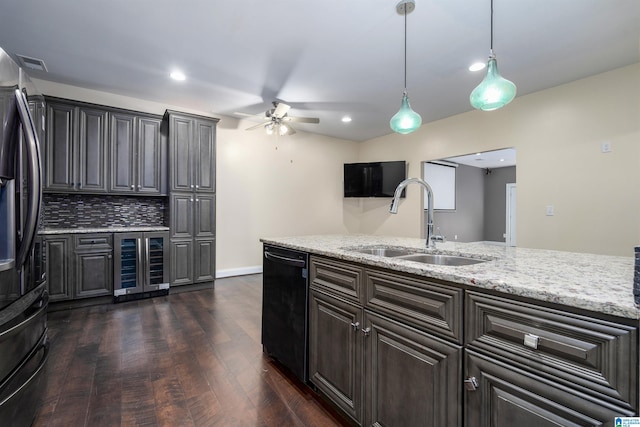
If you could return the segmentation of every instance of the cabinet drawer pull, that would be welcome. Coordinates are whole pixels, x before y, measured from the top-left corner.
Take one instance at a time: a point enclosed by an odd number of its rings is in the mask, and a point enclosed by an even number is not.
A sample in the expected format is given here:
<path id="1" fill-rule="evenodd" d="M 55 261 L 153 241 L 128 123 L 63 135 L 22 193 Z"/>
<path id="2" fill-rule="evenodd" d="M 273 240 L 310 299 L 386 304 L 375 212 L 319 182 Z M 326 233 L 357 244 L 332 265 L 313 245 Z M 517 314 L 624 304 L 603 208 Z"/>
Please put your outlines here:
<path id="1" fill-rule="evenodd" d="M 468 391 L 475 391 L 479 387 L 479 383 L 475 377 L 470 377 L 464 380 L 465 389 Z"/>
<path id="2" fill-rule="evenodd" d="M 362 332 L 364 336 L 369 336 L 371 331 L 371 328 L 367 327 L 368 328 L 362 329 Z"/>
<path id="3" fill-rule="evenodd" d="M 351 323 L 351 327 L 352 327 L 354 331 L 357 331 L 359 327 L 359 322 L 354 322 L 356 323 Z"/>
<path id="4" fill-rule="evenodd" d="M 539 336 L 538 336 L 528 333 L 524 335 L 524 344 L 525 346 L 533 349 L 537 349 L 538 348 L 539 340 Z"/>

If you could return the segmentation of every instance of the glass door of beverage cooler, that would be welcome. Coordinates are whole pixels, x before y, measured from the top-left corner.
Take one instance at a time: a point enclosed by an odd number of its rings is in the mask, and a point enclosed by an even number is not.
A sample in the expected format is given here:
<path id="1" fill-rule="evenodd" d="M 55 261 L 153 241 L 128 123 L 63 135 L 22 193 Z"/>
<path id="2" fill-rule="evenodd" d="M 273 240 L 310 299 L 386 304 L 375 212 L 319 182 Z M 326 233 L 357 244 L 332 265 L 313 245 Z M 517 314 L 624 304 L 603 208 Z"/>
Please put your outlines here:
<path id="1" fill-rule="evenodd" d="M 114 233 L 115 260 L 114 265 L 114 296 L 117 297 L 125 295 L 160 290 L 165 290 L 169 288 L 169 276 L 168 272 L 169 260 L 168 244 L 169 238 L 168 232 L 150 232 L 146 233 Z"/>
<path id="2" fill-rule="evenodd" d="M 145 270 L 144 291 L 151 291 L 164 289 L 168 289 L 169 285 L 169 276 L 168 272 L 169 264 L 169 249 L 168 245 L 169 239 L 169 232 L 151 232 L 149 233 L 144 233 L 144 242 L 145 246 L 144 250 L 146 263 Z"/>

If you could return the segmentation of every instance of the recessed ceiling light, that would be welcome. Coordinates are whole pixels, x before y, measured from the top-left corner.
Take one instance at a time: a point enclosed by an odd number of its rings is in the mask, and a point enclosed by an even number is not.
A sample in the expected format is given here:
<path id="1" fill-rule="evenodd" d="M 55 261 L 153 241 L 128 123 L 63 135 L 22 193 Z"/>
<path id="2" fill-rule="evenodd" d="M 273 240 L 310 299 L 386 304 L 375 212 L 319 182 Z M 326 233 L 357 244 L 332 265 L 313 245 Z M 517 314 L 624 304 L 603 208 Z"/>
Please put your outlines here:
<path id="1" fill-rule="evenodd" d="M 502 158 L 501 157 L 500 162 L 504 162 L 505 160 L 506 159 Z"/>
<path id="2" fill-rule="evenodd" d="M 479 71 L 485 68 L 486 67 L 486 63 L 482 62 L 476 62 L 474 63 L 468 67 L 469 71 L 476 72 L 474 71 Z"/>
<path id="3" fill-rule="evenodd" d="M 171 72 L 170 77 L 175 80 L 180 81 L 184 81 L 186 78 L 185 74 L 178 70 L 175 70 Z"/>
<path id="4" fill-rule="evenodd" d="M 353 119 L 349 116 L 346 116 L 342 117 L 341 121 L 345 123 L 351 122 L 352 120 Z"/>

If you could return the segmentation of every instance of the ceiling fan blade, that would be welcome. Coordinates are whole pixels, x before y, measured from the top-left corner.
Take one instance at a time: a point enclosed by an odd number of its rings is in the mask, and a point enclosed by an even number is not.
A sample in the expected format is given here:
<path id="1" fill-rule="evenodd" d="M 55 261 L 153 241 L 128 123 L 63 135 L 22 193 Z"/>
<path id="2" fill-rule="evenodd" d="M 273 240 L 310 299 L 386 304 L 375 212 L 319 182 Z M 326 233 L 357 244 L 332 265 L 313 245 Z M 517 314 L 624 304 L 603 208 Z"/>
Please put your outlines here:
<path id="1" fill-rule="evenodd" d="M 246 130 L 252 130 L 257 129 L 261 127 L 263 127 L 267 124 L 263 123 L 260 123 L 245 129 Z"/>
<path id="2" fill-rule="evenodd" d="M 307 123 L 312 123 L 317 124 L 320 122 L 319 118 L 305 117 L 294 117 L 288 116 L 283 119 L 283 120 L 292 121 L 290 122 Z"/>
<path id="3" fill-rule="evenodd" d="M 296 131 L 291 125 L 287 124 L 283 124 L 283 126 L 286 126 L 287 130 L 286 134 L 284 135 L 292 135 L 296 133 Z"/>
<path id="4" fill-rule="evenodd" d="M 289 105 L 279 102 L 281 103 L 278 103 L 272 115 L 273 116 L 277 118 L 282 118 L 288 111 L 291 107 Z"/>

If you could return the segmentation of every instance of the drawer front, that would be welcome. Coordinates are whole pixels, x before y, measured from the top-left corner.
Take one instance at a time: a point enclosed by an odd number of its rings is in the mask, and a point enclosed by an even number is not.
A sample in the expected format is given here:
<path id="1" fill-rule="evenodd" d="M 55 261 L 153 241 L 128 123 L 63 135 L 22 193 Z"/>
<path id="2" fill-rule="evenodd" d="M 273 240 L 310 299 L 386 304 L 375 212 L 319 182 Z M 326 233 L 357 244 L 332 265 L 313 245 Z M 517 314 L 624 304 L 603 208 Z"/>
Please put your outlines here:
<path id="1" fill-rule="evenodd" d="M 341 296 L 353 301 L 363 304 L 364 300 L 362 281 L 363 273 L 363 268 L 354 265 L 330 259 L 312 256 L 310 264 L 310 281 L 311 285 L 324 290 L 333 294 Z"/>
<path id="2" fill-rule="evenodd" d="M 366 300 L 366 307 L 385 314 L 419 329 L 447 339 L 453 340 L 457 343 L 461 343 L 462 335 L 463 290 L 421 279 L 378 270 L 367 270 L 365 274 Z"/>
<path id="3" fill-rule="evenodd" d="M 112 249 L 112 233 L 102 233 L 100 234 L 89 234 L 77 236 L 75 238 L 75 248 L 78 250 L 108 250 Z"/>
<path id="4" fill-rule="evenodd" d="M 599 426 L 613 427 L 615 418 L 620 417 L 630 417 L 634 415 L 634 411 L 591 396 L 576 392 L 560 384 L 541 377 L 535 374 L 472 351 L 467 351 L 465 359 L 466 378 L 476 378 L 476 389 L 465 391 L 465 427 L 487 427 L 510 426 L 516 427 Z"/>
<path id="5" fill-rule="evenodd" d="M 556 380 L 587 393 L 603 395 L 615 404 L 625 406 L 634 410 L 638 409 L 637 383 L 638 379 L 638 330 L 633 327 L 497 297 L 484 295 L 469 291 L 466 300 L 466 339 L 469 347 L 488 352 L 505 360 L 519 364 L 529 370 Z"/>

